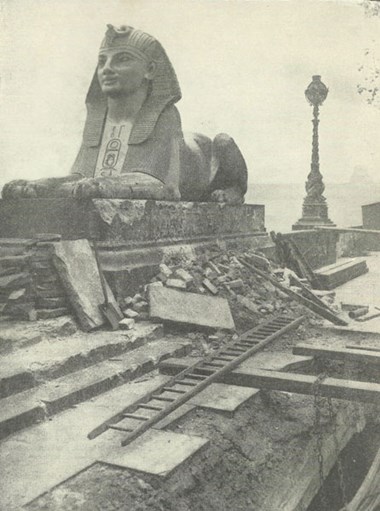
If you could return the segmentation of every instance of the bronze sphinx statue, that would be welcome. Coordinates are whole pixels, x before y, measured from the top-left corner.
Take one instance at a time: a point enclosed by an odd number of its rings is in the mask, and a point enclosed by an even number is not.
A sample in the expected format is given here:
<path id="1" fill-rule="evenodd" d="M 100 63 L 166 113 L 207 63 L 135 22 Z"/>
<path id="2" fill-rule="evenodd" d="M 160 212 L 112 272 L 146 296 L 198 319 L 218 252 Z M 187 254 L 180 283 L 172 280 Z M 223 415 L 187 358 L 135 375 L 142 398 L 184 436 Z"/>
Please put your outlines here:
<path id="1" fill-rule="evenodd" d="M 200 201 L 220 201 L 230 203 L 242 203 L 247 189 L 247 169 L 243 156 L 232 138 L 224 134 L 217 135 L 213 141 L 207 137 L 199 134 L 183 134 L 179 112 L 174 105 L 182 96 L 175 72 L 161 44 L 154 37 L 126 25 L 118 29 L 109 25 L 99 52 L 98 64 L 86 98 L 87 115 L 82 144 L 69 176 L 28 181 L 24 180 L 11 181 L 5 185 L 2 192 L 3 198 L 49 198 L 54 197 L 150 199 Z"/>

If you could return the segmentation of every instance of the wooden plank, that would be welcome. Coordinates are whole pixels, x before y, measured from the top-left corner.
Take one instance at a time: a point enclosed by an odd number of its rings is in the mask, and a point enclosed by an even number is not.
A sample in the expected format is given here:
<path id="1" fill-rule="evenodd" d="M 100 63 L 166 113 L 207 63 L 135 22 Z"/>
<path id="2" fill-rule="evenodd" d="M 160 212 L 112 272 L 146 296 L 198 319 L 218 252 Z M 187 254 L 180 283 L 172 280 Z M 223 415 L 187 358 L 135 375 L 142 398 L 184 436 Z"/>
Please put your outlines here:
<path id="1" fill-rule="evenodd" d="M 304 375 L 293 373 L 285 373 L 274 371 L 255 370 L 251 371 L 245 370 L 243 374 L 238 374 L 238 384 L 257 388 L 314 395 L 314 384 L 317 379 L 317 376 Z M 367 382 L 347 380 L 328 377 L 320 383 L 320 394 L 325 397 L 348 400 L 380 404 L 380 384 Z M 234 377 L 228 382 L 233 383 Z"/>
<path id="2" fill-rule="evenodd" d="M 380 236 L 380 230 L 363 229 L 359 228 L 342 228 L 336 227 L 318 226 L 314 226 L 313 229 L 318 230 L 324 230 L 338 232 L 358 233 L 363 234 L 375 234 Z"/>
<path id="3" fill-rule="evenodd" d="M 243 258 L 239 258 L 239 261 L 245 266 L 251 270 L 252 272 L 257 274 L 270 282 L 276 287 L 298 302 L 305 306 L 317 314 L 323 317 L 329 321 L 337 325 L 343 326 L 347 326 L 348 323 L 330 312 L 325 308 L 320 306 L 308 299 L 290 289 L 283 285 L 270 275 L 258 269 L 246 262 Z"/>
<path id="4" fill-rule="evenodd" d="M 310 395 L 314 395 L 314 383 L 318 380 L 316 376 L 288 372 L 286 373 L 278 371 L 244 368 L 238 368 L 216 379 L 217 382 L 256 388 L 289 392 Z M 325 397 L 348 400 L 380 404 L 380 384 L 367 382 L 347 380 L 328 377 L 320 384 L 320 394 Z M 199 370 L 205 375 L 212 374 L 210 370 L 203 368 Z M 175 372 L 174 363 L 171 363 L 171 368 L 172 374 Z M 179 365 L 178 372 L 183 370 L 183 366 Z"/>
<path id="5" fill-rule="evenodd" d="M 332 314 L 335 315 L 334 311 L 321 299 L 310 289 L 301 282 L 301 280 L 296 277 L 292 275 L 292 278 L 297 282 L 297 286 L 301 288 L 302 292 L 305 296 L 308 299 L 312 301 L 321 307 L 327 310 Z"/>
<path id="6" fill-rule="evenodd" d="M 372 351 L 359 350 L 344 348 L 335 348 L 318 345 L 299 344 L 293 348 L 293 354 L 298 355 L 327 357 L 331 359 L 344 360 L 362 363 L 369 363 L 377 365 L 380 365 L 380 353 Z"/>

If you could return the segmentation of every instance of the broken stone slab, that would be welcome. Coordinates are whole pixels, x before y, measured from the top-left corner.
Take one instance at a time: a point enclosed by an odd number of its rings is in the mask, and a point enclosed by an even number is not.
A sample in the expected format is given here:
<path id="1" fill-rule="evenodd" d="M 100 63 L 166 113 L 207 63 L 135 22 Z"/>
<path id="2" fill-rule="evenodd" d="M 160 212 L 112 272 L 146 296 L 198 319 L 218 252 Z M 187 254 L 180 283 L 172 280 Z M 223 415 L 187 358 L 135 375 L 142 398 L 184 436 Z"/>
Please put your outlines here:
<path id="1" fill-rule="evenodd" d="M 148 289 L 148 296 L 150 308 L 150 318 L 185 324 L 218 329 L 233 330 L 235 329 L 234 321 L 232 317 L 229 305 L 227 300 L 223 298 L 179 291 L 173 289 L 162 287 L 154 287 Z"/>
<path id="2" fill-rule="evenodd" d="M 52 244 L 53 250 L 53 262 L 68 296 L 69 301 L 75 313 L 82 328 L 86 331 L 102 326 L 106 321 L 98 306 L 106 301 L 102 288 L 101 281 L 95 256 L 87 239 L 66 241 L 57 242 Z M 115 307 L 120 310 L 111 290 L 106 282 L 107 293 L 109 302 Z"/>
<path id="3" fill-rule="evenodd" d="M 176 433 L 152 429 L 134 441 L 126 447 L 122 448 L 119 445 L 107 455 L 98 460 L 102 462 L 120 467 L 163 477 L 167 476 L 175 469 L 198 451 L 209 443 L 208 439 L 196 436 Z"/>

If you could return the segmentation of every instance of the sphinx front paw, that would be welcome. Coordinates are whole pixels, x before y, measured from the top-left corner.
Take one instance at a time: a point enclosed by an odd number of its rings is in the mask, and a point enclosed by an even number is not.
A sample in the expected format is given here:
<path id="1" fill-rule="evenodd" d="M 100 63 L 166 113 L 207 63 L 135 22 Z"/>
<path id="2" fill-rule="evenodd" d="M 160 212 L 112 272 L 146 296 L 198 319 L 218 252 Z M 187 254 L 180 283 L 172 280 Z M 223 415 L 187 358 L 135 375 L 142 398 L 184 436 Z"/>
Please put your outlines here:
<path id="1" fill-rule="evenodd" d="M 37 192 L 33 182 L 25 180 L 14 180 L 4 185 L 2 192 L 2 197 L 5 199 L 31 198 L 37 198 Z"/>
<path id="2" fill-rule="evenodd" d="M 102 196 L 101 191 L 101 187 L 100 183 L 97 179 L 93 178 L 88 178 L 80 180 L 73 185 L 72 194 L 75 198 L 81 199 L 85 199 L 98 198 Z"/>
<path id="3" fill-rule="evenodd" d="M 213 191 L 211 195 L 211 201 L 222 202 L 229 204 L 244 204 L 244 196 L 241 191 L 235 188 L 228 188 L 226 189 L 222 189 Z"/>

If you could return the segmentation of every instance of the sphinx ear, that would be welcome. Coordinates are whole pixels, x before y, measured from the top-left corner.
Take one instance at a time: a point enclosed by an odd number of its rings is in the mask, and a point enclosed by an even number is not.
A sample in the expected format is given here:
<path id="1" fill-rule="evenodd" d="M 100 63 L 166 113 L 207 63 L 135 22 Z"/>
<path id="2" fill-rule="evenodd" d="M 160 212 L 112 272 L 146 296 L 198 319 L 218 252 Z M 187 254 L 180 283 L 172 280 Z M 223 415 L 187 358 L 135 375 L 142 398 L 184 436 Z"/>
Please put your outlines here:
<path id="1" fill-rule="evenodd" d="M 146 73 L 145 74 L 145 78 L 149 80 L 152 80 L 155 76 L 157 70 L 157 66 L 156 62 L 151 62 L 148 64 L 148 68 Z"/>

